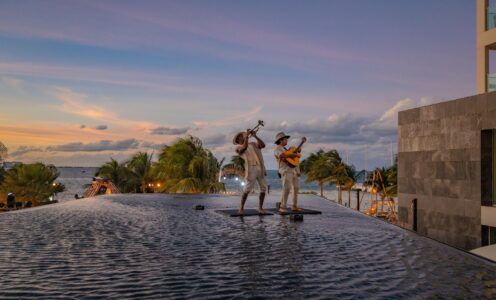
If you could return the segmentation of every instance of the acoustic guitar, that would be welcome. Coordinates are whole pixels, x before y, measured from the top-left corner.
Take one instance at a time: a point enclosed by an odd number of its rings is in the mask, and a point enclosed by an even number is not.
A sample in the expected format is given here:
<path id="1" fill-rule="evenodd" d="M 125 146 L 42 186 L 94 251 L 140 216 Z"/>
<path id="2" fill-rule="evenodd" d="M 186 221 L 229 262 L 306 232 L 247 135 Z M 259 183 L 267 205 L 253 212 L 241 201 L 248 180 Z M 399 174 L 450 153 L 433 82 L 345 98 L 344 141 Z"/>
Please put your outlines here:
<path id="1" fill-rule="evenodd" d="M 303 137 L 300 144 L 296 147 L 291 147 L 286 151 L 283 153 L 288 156 L 292 154 L 297 154 L 297 156 L 293 158 L 287 157 L 285 159 L 286 163 L 291 167 L 295 168 L 296 167 L 300 164 L 301 150 L 302 145 L 307 141 L 306 137 Z"/>

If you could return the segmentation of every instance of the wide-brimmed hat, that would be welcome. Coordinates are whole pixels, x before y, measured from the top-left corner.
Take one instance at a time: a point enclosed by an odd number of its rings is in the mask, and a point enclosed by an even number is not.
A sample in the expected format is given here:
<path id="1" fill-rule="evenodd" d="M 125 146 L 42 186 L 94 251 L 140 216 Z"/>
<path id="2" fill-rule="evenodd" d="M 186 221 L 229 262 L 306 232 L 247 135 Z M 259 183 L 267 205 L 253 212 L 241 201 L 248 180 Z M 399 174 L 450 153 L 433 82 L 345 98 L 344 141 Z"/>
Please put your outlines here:
<path id="1" fill-rule="evenodd" d="M 279 144 L 279 141 L 284 138 L 288 138 L 289 140 L 290 136 L 287 135 L 283 132 L 279 132 L 276 136 L 275 144 Z"/>
<path id="2" fill-rule="evenodd" d="M 236 145 L 237 145 L 237 140 L 239 136 L 244 134 L 244 132 L 239 132 L 234 136 L 233 140 L 233 144 Z"/>

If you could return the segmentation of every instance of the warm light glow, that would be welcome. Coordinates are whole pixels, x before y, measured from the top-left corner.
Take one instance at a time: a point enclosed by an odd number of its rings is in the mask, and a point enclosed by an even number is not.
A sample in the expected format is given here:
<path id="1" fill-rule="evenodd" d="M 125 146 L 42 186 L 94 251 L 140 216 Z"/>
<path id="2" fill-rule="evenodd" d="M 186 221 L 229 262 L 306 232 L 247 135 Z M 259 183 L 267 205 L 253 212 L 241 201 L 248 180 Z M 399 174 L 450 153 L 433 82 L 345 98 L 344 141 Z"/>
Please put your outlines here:
<path id="1" fill-rule="evenodd" d="M 160 187 L 162 185 L 159 183 L 157 183 L 157 187 Z"/>
<path id="2" fill-rule="evenodd" d="M 52 186 L 56 186 L 57 185 L 54 181 L 54 183 L 52 183 Z"/>

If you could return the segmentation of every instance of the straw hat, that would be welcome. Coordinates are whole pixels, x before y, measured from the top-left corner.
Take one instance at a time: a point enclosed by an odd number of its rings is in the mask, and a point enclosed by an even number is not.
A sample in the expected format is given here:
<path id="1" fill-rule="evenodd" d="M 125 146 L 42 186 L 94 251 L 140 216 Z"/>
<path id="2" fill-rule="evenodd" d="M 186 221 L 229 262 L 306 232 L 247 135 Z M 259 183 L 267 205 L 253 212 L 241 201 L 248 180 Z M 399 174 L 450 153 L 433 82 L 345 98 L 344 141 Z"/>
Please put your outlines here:
<path id="1" fill-rule="evenodd" d="M 275 144 L 279 144 L 279 141 L 284 138 L 288 138 L 289 140 L 290 136 L 287 135 L 283 132 L 279 132 L 276 136 Z"/>
<path id="2" fill-rule="evenodd" d="M 236 145 L 237 145 L 237 140 L 239 136 L 244 134 L 244 132 L 239 132 L 234 136 L 233 140 L 233 144 Z"/>

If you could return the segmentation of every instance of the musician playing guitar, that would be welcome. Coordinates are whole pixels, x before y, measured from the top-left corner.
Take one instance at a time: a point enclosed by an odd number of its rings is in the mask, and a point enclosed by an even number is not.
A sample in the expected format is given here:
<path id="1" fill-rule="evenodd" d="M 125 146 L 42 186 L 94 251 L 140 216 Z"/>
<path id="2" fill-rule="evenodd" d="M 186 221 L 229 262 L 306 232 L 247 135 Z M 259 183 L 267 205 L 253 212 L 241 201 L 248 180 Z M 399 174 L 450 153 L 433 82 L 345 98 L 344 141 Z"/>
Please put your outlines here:
<path id="1" fill-rule="evenodd" d="M 289 149 L 284 148 L 288 143 L 289 136 L 282 132 L 281 132 L 276 135 L 276 139 L 275 143 L 277 146 L 274 151 L 275 156 L 278 164 L 278 168 L 281 179 L 282 187 L 282 193 L 279 211 L 282 213 L 287 213 L 287 202 L 290 191 L 293 190 L 292 206 L 291 211 L 301 211 L 297 204 L 298 200 L 299 182 L 300 171 L 299 168 L 299 160 L 302 144 L 306 142 L 306 138 L 302 138 L 302 141 L 298 147 L 292 147 Z"/>

